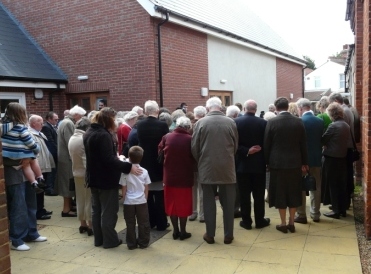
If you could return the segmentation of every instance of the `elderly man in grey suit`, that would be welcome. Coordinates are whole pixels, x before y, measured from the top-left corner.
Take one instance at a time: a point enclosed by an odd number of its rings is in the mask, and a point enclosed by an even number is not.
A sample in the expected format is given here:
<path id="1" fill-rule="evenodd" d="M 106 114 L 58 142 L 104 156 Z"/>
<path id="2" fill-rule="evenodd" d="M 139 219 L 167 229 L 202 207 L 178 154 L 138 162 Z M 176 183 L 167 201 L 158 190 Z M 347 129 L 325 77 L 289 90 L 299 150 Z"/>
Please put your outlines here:
<path id="1" fill-rule="evenodd" d="M 264 141 L 264 153 L 266 162 L 270 169 L 269 202 L 269 206 L 278 208 L 281 220 L 281 224 L 276 226 L 276 229 L 286 234 L 288 230 L 292 233 L 295 232 L 294 219 L 297 207 L 302 204 L 302 193 L 301 180 L 302 172 L 306 172 L 309 168 L 307 164 L 308 162 L 305 128 L 301 119 L 292 115 L 288 111 L 288 101 L 285 97 L 280 97 L 275 100 L 275 104 L 278 115 L 268 121 L 265 132 Z M 286 209 L 288 206 L 290 215 L 289 224 L 286 224 Z"/>
<path id="2" fill-rule="evenodd" d="M 305 128 L 307 144 L 309 170 L 310 174 L 316 178 L 316 191 L 310 191 L 310 216 L 314 222 L 319 222 L 321 214 L 320 212 L 321 196 L 321 182 L 322 148 L 321 140 L 324 129 L 324 125 L 323 120 L 315 116 L 311 110 L 311 103 L 307 98 L 302 98 L 297 101 L 298 112 L 303 122 Z M 297 208 L 297 214 L 294 220 L 297 223 L 307 224 L 306 205 L 306 193 L 302 191 L 302 205 Z"/>
<path id="3" fill-rule="evenodd" d="M 224 238 L 224 243 L 229 244 L 233 241 L 234 213 L 236 175 L 235 170 L 235 156 L 238 146 L 238 135 L 236 125 L 234 121 L 224 115 L 221 111 L 222 106 L 221 101 L 218 97 L 212 97 L 206 103 L 206 107 L 209 112 L 205 117 L 201 119 L 195 124 L 193 134 L 191 148 L 192 146 L 192 153 L 198 164 L 199 179 L 201 183 L 203 191 L 204 213 L 206 228 L 206 232 L 202 238 L 209 244 L 213 245 L 216 227 L 216 210 L 215 197 L 213 187 L 219 186 L 219 198 L 223 206 Z"/>

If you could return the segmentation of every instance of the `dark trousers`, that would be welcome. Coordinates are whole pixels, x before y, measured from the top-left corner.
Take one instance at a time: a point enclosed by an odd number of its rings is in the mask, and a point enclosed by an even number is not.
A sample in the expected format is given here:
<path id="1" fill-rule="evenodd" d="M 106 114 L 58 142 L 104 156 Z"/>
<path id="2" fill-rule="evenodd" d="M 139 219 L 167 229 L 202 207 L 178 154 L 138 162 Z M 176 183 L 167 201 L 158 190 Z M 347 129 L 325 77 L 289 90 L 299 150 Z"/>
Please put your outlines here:
<path id="1" fill-rule="evenodd" d="M 223 206 L 222 208 L 223 212 L 224 234 L 225 237 L 233 237 L 234 219 L 234 208 L 236 191 L 235 188 L 236 184 L 223 184 L 215 185 L 205 184 L 201 184 L 203 189 L 204 209 L 204 213 L 206 228 L 206 232 L 209 237 L 214 237 L 216 228 L 216 212 L 217 214 L 214 189 L 215 191 L 215 186 L 218 186 L 219 194 L 219 200 Z"/>
<path id="2" fill-rule="evenodd" d="M 91 188 L 92 198 L 92 222 L 94 234 L 94 242 L 95 246 L 99 246 L 103 245 L 104 248 L 110 248 L 118 246 L 119 242 L 118 236 L 115 227 L 118 219 L 119 201 L 118 189 L 117 188 L 105 190 L 95 188 Z"/>
<path id="3" fill-rule="evenodd" d="M 254 200 L 254 212 L 255 224 L 259 226 L 264 222 L 265 208 L 265 203 L 264 198 L 265 194 L 266 174 L 264 173 L 237 173 L 237 182 L 239 187 L 240 201 L 241 209 L 242 221 L 247 224 L 252 224 L 251 211 L 251 192 Z"/>
<path id="4" fill-rule="evenodd" d="M 352 153 L 353 149 L 351 148 L 349 148 L 347 152 L 346 162 L 347 168 L 347 175 L 346 192 L 345 203 L 346 209 L 348 209 L 351 203 L 351 198 L 354 191 L 355 186 L 354 185 L 354 177 L 353 179 L 354 174 L 353 165 Z"/>
<path id="5" fill-rule="evenodd" d="M 152 228 L 156 227 L 159 231 L 165 230 L 167 227 L 167 219 L 165 211 L 164 202 L 164 192 L 165 191 L 162 190 L 158 191 L 149 191 L 148 194 L 148 198 L 147 200 L 149 216 L 150 226 Z"/>
<path id="6" fill-rule="evenodd" d="M 326 157 L 323 163 L 322 172 L 322 183 L 324 190 L 322 194 L 322 200 L 324 205 L 331 204 L 332 206 L 332 210 L 336 213 L 341 213 L 346 211 L 346 199 L 345 201 L 346 193 L 346 183 L 347 185 L 346 177 L 347 179 L 346 158 L 338 158 Z"/>
<path id="7" fill-rule="evenodd" d="M 42 217 L 45 213 L 44 204 L 44 196 L 45 192 L 40 193 L 36 194 L 37 210 L 36 214 L 37 218 L 38 218 Z M 43 176 L 46 181 L 50 174 L 50 173 L 43 173 Z"/>
<path id="8" fill-rule="evenodd" d="M 129 248 L 134 247 L 138 245 L 143 248 L 148 246 L 150 239 L 150 227 L 148 209 L 147 203 L 142 204 L 130 205 L 124 204 L 124 217 L 126 224 L 127 229 L 126 236 L 126 243 Z M 138 239 L 136 236 L 136 221 L 138 224 Z"/>

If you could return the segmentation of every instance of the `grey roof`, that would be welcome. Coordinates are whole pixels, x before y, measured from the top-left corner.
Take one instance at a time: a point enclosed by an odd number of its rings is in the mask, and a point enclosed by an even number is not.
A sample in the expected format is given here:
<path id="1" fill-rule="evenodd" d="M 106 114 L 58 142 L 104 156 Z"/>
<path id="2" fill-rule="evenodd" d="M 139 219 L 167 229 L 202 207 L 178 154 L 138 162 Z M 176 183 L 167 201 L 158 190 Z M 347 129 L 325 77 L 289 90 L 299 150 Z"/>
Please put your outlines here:
<path id="1" fill-rule="evenodd" d="M 149 0 L 160 8 L 159 11 L 168 11 L 172 14 L 187 18 L 200 23 L 204 23 L 206 27 L 210 26 L 225 31 L 228 36 L 232 37 L 236 36 L 236 39 L 242 40 L 246 39 L 248 43 L 259 46 L 265 49 L 271 50 L 282 55 L 304 63 L 303 57 L 299 54 L 289 45 L 259 17 L 245 5 L 241 5 L 237 0 L 176 0 Z"/>
<path id="2" fill-rule="evenodd" d="M 31 80 L 42 82 L 54 82 L 67 83 L 67 77 L 46 54 L 5 7 L 0 2 L 0 79 L 25 80 L 30 81 Z"/>

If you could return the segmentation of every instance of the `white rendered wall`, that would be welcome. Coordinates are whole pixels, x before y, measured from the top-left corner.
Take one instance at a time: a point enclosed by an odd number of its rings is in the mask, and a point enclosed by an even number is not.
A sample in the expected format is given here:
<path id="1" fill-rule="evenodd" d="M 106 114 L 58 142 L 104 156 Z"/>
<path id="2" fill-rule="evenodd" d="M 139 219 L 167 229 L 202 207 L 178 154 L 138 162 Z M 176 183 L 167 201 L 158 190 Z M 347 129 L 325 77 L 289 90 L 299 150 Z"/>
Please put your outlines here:
<path id="1" fill-rule="evenodd" d="M 268 105 L 276 100 L 276 58 L 272 56 L 238 45 L 229 42 L 209 35 L 208 38 L 208 56 L 209 78 L 209 90 L 232 91 L 232 104 L 239 103 L 243 104 L 247 99 L 254 99 L 258 105 L 257 115 L 262 111 L 268 112 Z M 223 79 L 228 81 L 224 84 L 219 81 Z"/>
<path id="2" fill-rule="evenodd" d="M 344 88 L 340 89 L 340 74 L 344 74 L 345 66 L 336 63 L 331 61 L 327 61 L 327 62 L 309 74 L 305 78 L 305 90 L 324 89 L 331 88 L 331 91 L 336 92 L 344 92 Z M 320 77 L 320 86 L 315 87 L 315 81 L 316 77 Z"/>

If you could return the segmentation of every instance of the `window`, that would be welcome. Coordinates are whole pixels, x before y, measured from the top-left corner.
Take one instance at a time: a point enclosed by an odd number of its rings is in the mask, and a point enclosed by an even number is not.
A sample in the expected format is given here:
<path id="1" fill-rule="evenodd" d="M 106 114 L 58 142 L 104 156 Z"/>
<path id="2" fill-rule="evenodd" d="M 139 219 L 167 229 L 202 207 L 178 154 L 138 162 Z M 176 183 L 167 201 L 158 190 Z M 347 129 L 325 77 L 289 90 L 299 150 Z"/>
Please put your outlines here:
<path id="1" fill-rule="evenodd" d="M 315 88 L 320 88 L 321 86 L 321 81 L 320 76 L 314 76 L 314 81 L 315 83 L 314 84 Z"/>
<path id="2" fill-rule="evenodd" d="M 344 74 L 340 74 L 339 76 L 340 84 L 340 89 L 344 89 L 345 87 L 345 75 Z"/>
<path id="3" fill-rule="evenodd" d="M 5 110 L 8 104 L 12 102 L 16 102 L 26 107 L 26 100 L 25 93 L 11 92 L 0 92 L 0 101 L 1 117 L 3 117 L 5 113 Z"/>

